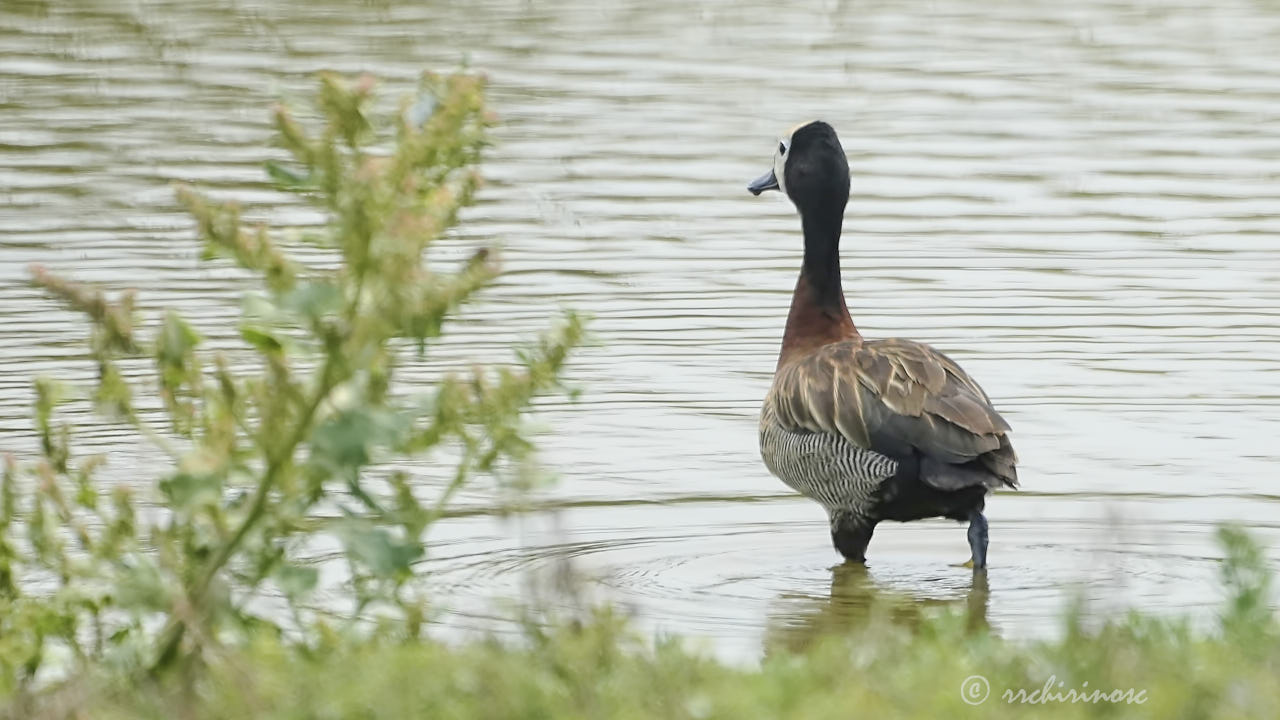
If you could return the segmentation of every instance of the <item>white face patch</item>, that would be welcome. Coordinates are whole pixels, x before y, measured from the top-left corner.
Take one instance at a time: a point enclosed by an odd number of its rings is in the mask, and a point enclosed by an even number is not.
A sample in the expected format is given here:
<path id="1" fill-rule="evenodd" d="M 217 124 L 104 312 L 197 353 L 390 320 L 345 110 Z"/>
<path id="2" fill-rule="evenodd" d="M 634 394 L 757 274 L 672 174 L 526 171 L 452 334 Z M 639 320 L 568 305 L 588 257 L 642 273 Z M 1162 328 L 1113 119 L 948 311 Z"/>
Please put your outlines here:
<path id="1" fill-rule="evenodd" d="M 791 143 L 790 133 L 785 137 L 780 140 L 779 148 L 775 151 L 774 166 L 774 175 L 777 181 L 779 188 L 784 195 L 786 194 L 785 179 L 785 165 Z"/>
<path id="2" fill-rule="evenodd" d="M 785 136 L 780 139 L 779 147 L 775 150 L 774 169 L 774 174 L 781 191 L 786 195 L 785 165 L 790 152 L 791 140 L 794 132 L 816 121 L 811 120 L 799 123 L 788 130 Z"/>

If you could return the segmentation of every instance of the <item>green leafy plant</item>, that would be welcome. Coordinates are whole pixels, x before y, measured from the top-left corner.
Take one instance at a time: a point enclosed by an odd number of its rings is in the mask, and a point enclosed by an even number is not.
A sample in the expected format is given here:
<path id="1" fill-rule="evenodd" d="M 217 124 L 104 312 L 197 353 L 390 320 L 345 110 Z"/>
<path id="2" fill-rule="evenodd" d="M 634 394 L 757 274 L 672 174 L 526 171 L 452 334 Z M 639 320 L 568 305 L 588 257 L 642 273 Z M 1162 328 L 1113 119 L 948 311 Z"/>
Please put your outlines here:
<path id="1" fill-rule="evenodd" d="M 0 496 L 0 696 L 28 690 L 49 669 L 66 674 L 104 666 L 127 672 L 199 668 L 203 661 L 264 633 L 298 648 L 314 648 L 352 634 L 413 638 L 421 633 L 427 594 L 414 570 L 429 528 L 458 489 L 477 473 L 520 484 L 536 473 L 523 414 L 537 395 L 557 389 L 561 367 L 583 334 L 580 320 L 570 313 L 512 362 L 450 373 L 429 387 L 406 387 L 396 376 L 407 355 L 425 356 L 442 339 L 446 320 L 496 278 L 499 266 L 487 248 L 452 269 L 430 262 L 430 247 L 450 229 L 481 183 L 475 168 L 492 121 L 484 107 L 481 77 L 425 75 L 420 92 L 393 112 L 376 113 L 373 81 L 324 75 L 309 124 L 281 106 L 273 112 L 277 135 L 290 160 L 267 165 L 277 187 L 301 195 L 325 215 L 325 225 L 298 238 L 323 249 L 324 262 L 305 262 L 290 254 L 279 233 L 243 223 L 239 208 L 182 187 L 177 195 L 194 219 L 210 262 L 233 262 L 260 280 L 260 289 L 248 294 L 238 331 L 247 348 L 235 358 L 202 349 L 200 333 L 175 312 L 167 312 L 150 333 L 138 319 L 132 293 L 110 299 L 101 291 L 34 267 L 33 282 L 91 323 L 90 354 L 98 370 L 91 396 L 99 413 L 139 432 L 172 460 L 151 488 L 102 487 L 93 477 L 104 459 L 73 453 L 70 428 L 55 419 L 56 407 L 75 392 L 54 379 L 38 379 L 34 417 L 43 453 L 32 463 L 6 457 Z M 335 602 L 314 599 L 320 573 L 306 560 L 319 549 L 337 546 L 347 574 Z M 382 460 L 417 458 L 437 481 L 425 488 L 403 472 L 380 471 Z M 155 382 L 134 386 L 122 370 L 150 359 Z M 139 411 L 140 397 L 158 394 L 164 413 Z M 254 611 L 267 598 L 277 610 Z"/>

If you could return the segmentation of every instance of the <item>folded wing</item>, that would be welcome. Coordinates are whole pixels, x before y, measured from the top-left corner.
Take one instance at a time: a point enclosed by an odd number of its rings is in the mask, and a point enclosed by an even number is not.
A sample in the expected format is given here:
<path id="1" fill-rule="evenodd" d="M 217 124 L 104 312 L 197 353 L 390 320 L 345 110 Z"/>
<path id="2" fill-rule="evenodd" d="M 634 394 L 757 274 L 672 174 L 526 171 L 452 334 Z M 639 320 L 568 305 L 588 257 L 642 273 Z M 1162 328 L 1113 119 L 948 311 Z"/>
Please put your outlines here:
<path id="1" fill-rule="evenodd" d="M 979 386 L 953 361 L 927 345 L 899 339 L 870 342 L 852 341 L 828 345 L 804 360 L 779 369 L 769 400 L 778 420 L 787 428 L 839 434 L 855 445 L 898 459 L 920 454 L 922 479 L 940 489 L 951 490 L 978 484 L 1016 487 L 1016 457 L 1007 435 L 1010 429 Z"/>

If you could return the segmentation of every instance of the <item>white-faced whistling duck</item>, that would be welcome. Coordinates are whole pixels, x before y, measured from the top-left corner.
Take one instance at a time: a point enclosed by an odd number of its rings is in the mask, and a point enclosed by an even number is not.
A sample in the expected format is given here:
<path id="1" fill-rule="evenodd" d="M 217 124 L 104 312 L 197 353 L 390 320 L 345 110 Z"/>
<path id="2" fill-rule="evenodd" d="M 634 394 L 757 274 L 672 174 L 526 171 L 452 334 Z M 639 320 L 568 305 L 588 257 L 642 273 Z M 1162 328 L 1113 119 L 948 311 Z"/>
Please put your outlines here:
<path id="1" fill-rule="evenodd" d="M 842 290 L 838 246 L 850 187 L 849 163 L 832 126 L 817 120 L 793 129 L 776 150 L 772 169 L 747 187 L 754 195 L 773 189 L 783 190 L 800 212 L 804 239 L 803 263 L 792 298 L 773 382 L 763 405 L 759 428 L 762 455 L 768 470 L 792 488 L 822 505 L 828 513 L 833 545 L 849 561 L 861 563 L 877 522 L 944 517 L 967 522 L 973 569 L 986 568 L 988 533 L 983 510 L 986 493 L 997 487 L 1017 487 L 1016 457 L 1008 437 L 1010 429 L 981 388 L 954 361 L 927 345 L 904 339 L 864 341 L 851 319 Z"/>

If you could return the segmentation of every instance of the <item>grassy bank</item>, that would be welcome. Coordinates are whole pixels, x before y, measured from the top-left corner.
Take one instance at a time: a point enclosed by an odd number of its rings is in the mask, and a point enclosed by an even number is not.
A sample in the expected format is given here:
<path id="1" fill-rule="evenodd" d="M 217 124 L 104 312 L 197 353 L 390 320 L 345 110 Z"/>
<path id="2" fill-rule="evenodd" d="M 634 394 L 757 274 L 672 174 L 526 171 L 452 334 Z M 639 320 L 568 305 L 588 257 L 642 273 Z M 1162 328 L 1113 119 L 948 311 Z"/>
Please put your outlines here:
<path id="1" fill-rule="evenodd" d="M 827 637 L 801 651 L 772 648 L 759 666 L 736 666 L 717 661 L 677 640 L 648 640 L 631 633 L 626 622 L 607 613 L 550 631 L 531 628 L 520 642 L 479 641 L 450 646 L 429 641 L 344 644 L 303 649 L 266 639 L 215 660 L 195 686 L 184 689 L 177 679 L 139 686 L 99 674 L 48 698 L 36 718 L 256 718 L 275 720 L 454 718 L 853 718 L 1035 717 L 1280 718 L 1280 630 L 1266 602 L 1270 580 L 1261 551 L 1242 534 L 1224 530 L 1223 590 L 1226 597 L 1216 629 L 1195 631 L 1184 619 L 1158 619 L 1137 614 L 1088 629 L 1076 611 L 1067 614 L 1055 640 L 1032 643 L 1005 640 L 956 611 L 906 613 L 888 597 L 849 635 Z"/>
<path id="2" fill-rule="evenodd" d="M 559 630 L 520 648 L 485 641 L 453 647 L 427 642 L 365 646 L 308 654 L 267 642 L 221 659 L 194 692 L 179 692 L 174 685 L 137 687 L 97 677 L 45 706 L 37 718 L 247 718 L 280 719 L 365 718 L 372 720 L 418 718 L 648 718 L 1053 717 L 1268 718 L 1280 717 L 1280 649 L 1272 627 L 1259 627 L 1245 639 L 1192 633 L 1183 623 L 1135 617 L 1090 633 L 1067 627 L 1061 640 L 1027 646 L 965 629 L 955 616 L 929 619 L 913 634 L 888 626 L 847 638 L 833 638 L 802 654 L 772 654 L 757 669 L 729 666 L 683 648 L 680 642 L 643 643 L 607 617 L 574 630 Z"/>

